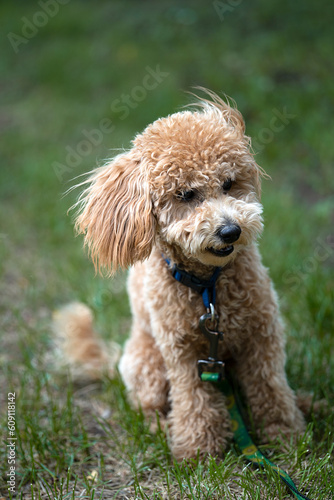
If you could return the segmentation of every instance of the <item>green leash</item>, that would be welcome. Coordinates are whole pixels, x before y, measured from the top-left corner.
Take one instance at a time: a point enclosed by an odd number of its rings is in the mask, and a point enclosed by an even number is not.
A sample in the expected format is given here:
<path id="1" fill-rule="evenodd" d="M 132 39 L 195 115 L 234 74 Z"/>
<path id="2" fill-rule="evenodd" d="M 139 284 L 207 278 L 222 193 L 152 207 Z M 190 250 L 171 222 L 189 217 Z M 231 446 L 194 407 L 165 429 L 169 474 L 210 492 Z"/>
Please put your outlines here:
<path id="1" fill-rule="evenodd" d="M 263 467 L 267 464 L 273 470 L 288 487 L 297 499 L 304 500 L 311 500 L 299 492 L 295 484 L 286 472 L 265 457 L 252 441 L 246 428 L 236 403 L 232 387 L 225 376 L 225 366 L 224 362 L 217 359 L 219 341 L 223 339 L 224 334 L 218 330 L 218 317 L 215 310 L 216 284 L 221 268 L 216 268 L 214 273 L 209 280 L 204 280 L 192 275 L 180 268 L 175 264 L 171 270 L 173 276 L 177 281 L 201 294 L 207 313 L 202 315 L 199 321 L 199 327 L 204 336 L 209 340 L 210 346 L 208 359 L 203 359 L 198 361 L 198 368 L 199 376 L 202 381 L 207 381 L 217 383 L 227 399 L 227 405 L 231 419 L 232 427 L 234 434 L 234 439 L 245 458 L 252 463 Z M 169 267 L 171 262 L 168 258 L 164 258 Z"/>
<path id="2" fill-rule="evenodd" d="M 226 378 L 221 379 L 221 374 L 209 372 L 202 372 L 200 377 L 202 381 L 208 381 L 217 383 L 219 387 L 222 391 L 226 398 L 227 408 L 231 417 L 232 430 L 234 434 L 234 440 L 240 449 L 244 457 L 252 463 L 263 467 L 267 464 L 275 472 L 291 491 L 298 500 L 310 500 L 308 497 L 299 492 L 293 481 L 286 472 L 268 459 L 266 458 L 253 442 L 246 428 L 236 402 L 232 386 Z"/>

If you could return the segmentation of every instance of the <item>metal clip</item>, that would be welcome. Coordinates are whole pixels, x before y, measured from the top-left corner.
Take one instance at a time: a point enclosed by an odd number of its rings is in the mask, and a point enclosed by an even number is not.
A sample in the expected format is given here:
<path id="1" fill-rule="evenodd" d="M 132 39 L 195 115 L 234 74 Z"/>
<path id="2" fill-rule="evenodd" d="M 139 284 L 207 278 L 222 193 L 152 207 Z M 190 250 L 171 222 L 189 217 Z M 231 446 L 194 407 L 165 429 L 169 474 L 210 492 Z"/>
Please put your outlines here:
<path id="1" fill-rule="evenodd" d="M 224 377 L 224 363 L 217 360 L 218 352 L 218 348 L 219 340 L 223 340 L 223 332 L 218 331 L 218 316 L 214 310 L 214 306 L 210 303 L 210 312 L 202 315 L 199 321 L 199 326 L 201 331 L 209 341 L 209 355 L 207 360 L 198 360 L 198 367 L 199 375 L 202 380 L 219 380 Z M 212 324 L 213 330 L 208 326 L 208 322 Z"/>
<path id="2" fill-rule="evenodd" d="M 211 320 L 215 325 L 215 329 L 218 325 L 218 317 L 215 310 L 214 306 L 211 302 L 210 305 L 208 309 L 207 310 L 208 314 L 211 314 Z"/>

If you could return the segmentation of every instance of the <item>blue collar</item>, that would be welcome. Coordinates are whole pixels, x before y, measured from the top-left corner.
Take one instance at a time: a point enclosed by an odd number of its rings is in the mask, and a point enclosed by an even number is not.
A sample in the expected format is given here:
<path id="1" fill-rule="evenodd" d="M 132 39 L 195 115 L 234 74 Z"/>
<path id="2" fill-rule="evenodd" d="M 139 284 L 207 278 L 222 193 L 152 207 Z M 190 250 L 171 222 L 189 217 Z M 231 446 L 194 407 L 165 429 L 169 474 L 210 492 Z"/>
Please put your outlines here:
<path id="1" fill-rule="evenodd" d="M 218 266 L 209 280 L 202 279 L 195 276 L 178 267 L 175 263 L 171 270 L 172 276 L 179 282 L 184 285 L 190 287 L 198 293 L 202 295 L 203 302 L 206 309 L 210 311 L 210 304 L 215 305 L 216 297 L 216 282 L 222 268 Z M 169 267 L 171 263 L 168 258 L 164 257 L 164 259 Z"/>

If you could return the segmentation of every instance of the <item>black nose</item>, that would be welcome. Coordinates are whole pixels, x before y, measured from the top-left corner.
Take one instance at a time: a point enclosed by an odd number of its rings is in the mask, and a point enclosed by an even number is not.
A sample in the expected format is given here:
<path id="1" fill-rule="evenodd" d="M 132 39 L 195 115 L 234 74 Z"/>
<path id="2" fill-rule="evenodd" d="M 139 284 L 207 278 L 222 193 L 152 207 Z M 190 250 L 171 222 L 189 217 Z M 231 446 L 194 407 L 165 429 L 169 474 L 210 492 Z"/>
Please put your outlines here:
<path id="1" fill-rule="evenodd" d="M 224 243 L 231 244 L 238 240 L 240 236 L 241 232 L 241 229 L 239 225 L 235 224 L 230 224 L 224 226 L 219 229 L 218 233 L 219 237 L 223 240 Z"/>

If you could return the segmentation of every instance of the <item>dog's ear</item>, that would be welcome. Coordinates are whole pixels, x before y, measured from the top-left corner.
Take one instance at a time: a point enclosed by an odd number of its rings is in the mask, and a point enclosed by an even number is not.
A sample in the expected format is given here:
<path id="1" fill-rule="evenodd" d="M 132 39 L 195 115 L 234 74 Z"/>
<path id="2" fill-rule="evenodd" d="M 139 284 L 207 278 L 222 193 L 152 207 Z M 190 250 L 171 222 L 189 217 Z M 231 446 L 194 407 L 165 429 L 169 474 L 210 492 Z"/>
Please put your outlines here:
<path id="1" fill-rule="evenodd" d="M 79 208 L 76 221 L 77 232 L 85 234 L 85 244 L 88 248 L 96 269 L 106 268 L 112 275 L 119 268 L 126 268 L 135 262 L 143 260 L 150 255 L 155 237 L 155 221 L 152 211 L 152 203 L 140 160 L 136 158 L 132 151 L 118 156 L 104 167 L 98 168 L 88 180 L 89 186 L 81 195 L 77 204 Z"/>
<path id="2" fill-rule="evenodd" d="M 253 179 L 255 191 L 259 201 L 261 200 L 261 181 L 263 176 L 266 175 L 263 170 L 260 168 L 254 160 L 254 165 L 253 170 L 254 168 L 254 174 Z"/>
<path id="3" fill-rule="evenodd" d="M 252 174 L 252 181 L 258 200 L 261 201 L 261 189 L 262 179 L 270 179 L 270 176 L 266 173 L 264 169 L 258 165 L 254 158 L 253 159 L 249 166 L 250 167 L 250 171 Z"/>

